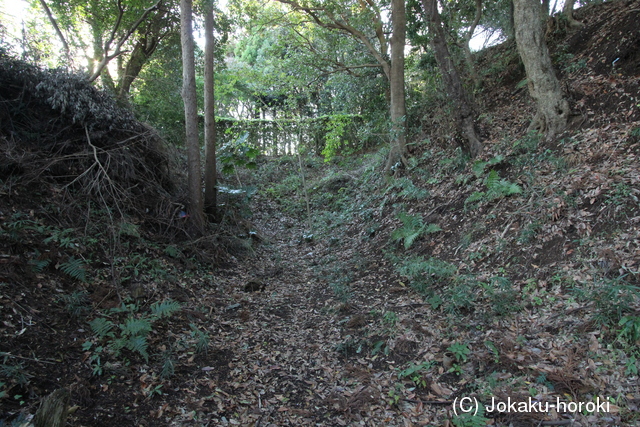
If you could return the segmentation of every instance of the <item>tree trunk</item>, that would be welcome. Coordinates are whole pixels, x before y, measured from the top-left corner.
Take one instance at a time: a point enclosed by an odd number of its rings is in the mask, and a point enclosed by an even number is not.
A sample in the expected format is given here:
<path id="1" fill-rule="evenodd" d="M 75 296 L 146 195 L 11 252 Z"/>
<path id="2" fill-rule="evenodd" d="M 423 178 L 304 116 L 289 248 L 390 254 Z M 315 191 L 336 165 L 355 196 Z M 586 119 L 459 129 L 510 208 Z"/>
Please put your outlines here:
<path id="1" fill-rule="evenodd" d="M 182 97 L 184 103 L 188 174 L 189 212 L 196 227 L 201 231 L 204 223 L 200 162 L 200 150 L 198 136 L 198 121 L 195 74 L 194 45 L 192 23 L 192 0 L 181 0 L 180 4 L 181 16 L 181 36 L 183 71 L 183 78 Z"/>
<path id="2" fill-rule="evenodd" d="M 385 167 L 385 172 L 389 174 L 393 165 L 400 161 L 404 164 L 407 165 L 406 156 L 407 152 L 406 143 L 406 105 L 404 85 L 404 52 L 406 41 L 406 17 L 405 0 L 392 0 L 392 26 L 391 49 L 391 62 L 389 75 L 390 91 L 390 116 L 391 120 L 393 145 Z"/>
<path id="3" fill-rule="evenodd" d="M 205 87 L 204 94 L 205 122 L 205 178 L 204 182 L 205 188 L 205 194 L 204 205 L 207 214 L 216 217 L 217 195 L 216 144 L 215 110 L 214 93 L 214 50 L 213 5 L 211 0 L 206 3 L 205 18 L 205 70 L 204 83 Z"/>
<path id="4" fill-rule="evenodd" d="M 119 84 L 117 89 L 118 93 L 118 100 L 125 100 L 129 94 L 132 83 L 138 76 L 151 55 L 156 49 L 158 45 L 158 39 L 152 36 L 150 41 L 145 37 L 141 37 L 136 43 L 129 59 L 119 79 Z"/>
<path id="5" fill-rule="evenodd" d="M 472 157 L 475 157 L 481 153 L 483 147 L 476 132 L 474 122 L 475 114 L 473 102 L 464 87 L 457 69 L 454 63 L 447 45 L 445 35 L 437 5 L 437 0 L 422 0 L 422 2 L 432 34 L 432 44 L 438 65 L 442 75 L 444 85 L 448 95 L 453 100 L 455 111 L 455 118 L 458 129 L 467 140 L 467 148 Z"/>
<path id="6" fill-rule="evenodd" d="M 525 67 L 530 94 L 537 103 L 537 113 L 529 127 L 529 131 L 535 130 L 545 135 L 547 140 L 553 140 L 566 126 L 570 111 L 568 102 L 564 97 L 558 80 L 554 72 L 547 46 L 544 39 L 544 31 L 541 22 L 542 10 L 540 4 L 537 0 L 513 0 L 514 10 L 515 33 L 518 50 Z"/>
<path id="7" fill-rule="evenodd" d="M 581 22 L 576 20 L 573 16 L 573 9 L 575 0 L 565 0 L 563 10 L 563 14 L 566 18 L 570 28 L 581 28 L 585 25 Z"/>

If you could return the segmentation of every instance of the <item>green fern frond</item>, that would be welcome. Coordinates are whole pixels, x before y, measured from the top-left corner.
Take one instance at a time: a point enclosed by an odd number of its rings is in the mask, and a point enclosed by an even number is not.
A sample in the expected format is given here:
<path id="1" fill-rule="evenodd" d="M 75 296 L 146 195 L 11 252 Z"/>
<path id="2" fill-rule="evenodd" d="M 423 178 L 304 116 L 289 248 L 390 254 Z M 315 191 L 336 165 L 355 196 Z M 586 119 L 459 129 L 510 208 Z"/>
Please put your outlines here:
<path id="1" fill-rule="evenodd" d="M 127 339 L 123 337 L 119 337 L 121 338 L 114 339 L 111 341 L 108 347 L 113 354 L 116 357 L 120 355 L 121 350 L 126 347 L 127 343 Z"/>
<path id="2" fill-rule="evenodd" d="M 145 318 L 136 318 L 130 317 L 126 319 L 124 324 L 120 326 L 123 335 L 134 336 L 140 335 L 143 336 L 147 334 L 152 330 L 152 326 L 150 322 Z"/>
<path id="3" fill-rule="evenodd" d="M 181 309 L 181 305 L 177 302 L 170 299 L 162 302 L 157 302 L 151 305 L 150 309 L 153 315 L 158 318 L 166 317 L 170 316 Z"/>
<path id="4" fill-rule="evenodd" d="M 494 170 L 491 170 L 485 180 L 485 184 L 488 189 L 490 190 L 496 187 L 500 181 L 500 178 L 498 172 Z"/>
<path id="5" fill-rule="evenodd" d="M 518 184 L 513 183 L 509 183 L 509 184 L 506 189 L 505 193 L 506 195 L 521 194 L 523 190 L 522 189 Z"/>
<path id="6" fill-rule="evenodd" d="M 81 259 L 76 259 L 75 257 L 71 257 L 69 260 L 59 265 L 59 269 L 69 276 L 77 280 L 84 282 L 86 282 L 86 271 L 84 261 Z"/>
<path id="7" fill-rule="evenodd" d="M 113 333 L 110 332 L 115 325 L 110 321 L 104 318 L 97 318 L 92 321 L 89 324 L 91 328 L 95 335 L 99 337 L 113 336 Z"/>
<path id="8" fill-rule="evenodd" d="M 465 200 L 465 204 L 470 203 L 471 203 L 482 200 L 484 197 L 486 193 L 484 192 L 477 192 L 477 191 L 473 193 Z"/>
<path id="9" fill-rule="evenodd" d="M 147 362 L 149 357 L 147 350 L 148 346 L 148 341 L 147 343 L 146 337 L 138 335 L 132 335 L 126 342 L 125 347 L 130 350 L 138 353 L 142 356 Z"/>
<path id="10" fill-rule="evenodd" d="M 441 231 L 443 230 L 436 224 L 430 224 L 424 229 L 424 233 L 427 234 L 429 234 Z"/>
<path id="11" fill-rule="evenodd" d="M 422 230 L 419 230 L 419 231 L 404 237 L 404 247 L 405 249 L 409 249 L 415 240 L 416 239 L 422 234 Z"/>
<path id="12" fill-rule="evenodd" d="M 35 273 L 39 273 L 43 271 L 49 264 L 50 262 L 49 260 L 45 260 L 33 259 L 28 262 L 28 263 L 32 268 Z"/>

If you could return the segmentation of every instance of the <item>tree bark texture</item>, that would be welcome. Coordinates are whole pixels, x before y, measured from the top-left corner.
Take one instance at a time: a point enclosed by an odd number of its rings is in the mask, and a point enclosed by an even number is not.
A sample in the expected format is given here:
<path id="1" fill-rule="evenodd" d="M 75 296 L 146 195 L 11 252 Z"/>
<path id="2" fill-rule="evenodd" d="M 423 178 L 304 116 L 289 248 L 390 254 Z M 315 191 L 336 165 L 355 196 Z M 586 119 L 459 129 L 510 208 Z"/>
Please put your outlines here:
<path id="1" fill-rule="evenodd" d="M 423 7 L 429 24 L 429 29 L 432 34 L 432 45 L 439 68 L 441 72 L 445 89 L 454 104 L 456 122 L 458 129 L 467 140 L 467 148 L 470 154 L 474 157 L 480 154 L 482 150 L 482 145 L 475 129 L 474 118 L 475 120 L 475 110 L 472 99 L 464 87 L 458 71 L 454 63 L 447 45 L 445 33 L 441 20 L 437 4 L 437 0 L 422 0 Z"/>
<path id="2" fill-rule="evenodd" d="M 406 41 L 406 15 L 405 0 L 392 0 L 392 26 L 391 49 L 391 61 L 389 73 L 390 93 L 390 116 L 392 127 L 392 147 L 385 168 L 387 175 L 390 171 L 392 166 L 399 161 L 406 165 L 407 164 L 406 157 L 407 152 L 406 143 L 406 102 L 404 85 L 405 81 L 404 70 L 404 52 Z"/>
<path id="3" fill-rule="evenodd" d="M 574 4 L 575 0 L 565 0 L 563 8 L 563 13 L 567 20 L 569 27 L 574 29 L 581 28 L 585 25 L 581 22 L 576 20 L 573 16 L 573 12 Z"/>
<path id="4" fill-rule="evenodd" d="M 536 0 L 513 0 L 514 12 L 515 33 L 518 50 L 525 67 L 530 94 L 537 103 L 537 113 L 529 127 L 529 131 L 538 131 L 546 136 L 546 140 L 553 140 L 566 126 L 570 111 L 568 102 L 564 97 L 558 80 L 554 72 L 547 46 L 544 39 L 544 31 L 541 19 L 542 11 L 540 3 Z"/>
<path id="5" fill-rule="evenodd" d="M 181 0 L 180 4 L 181 16 L 181 36 L 183 71 L 182 97 L 184 101 L 188 175 L 189 211 L 196 227 L 202 229 L 204 222 L 201 180 L 200 151 L 198 136 L 198 121 L 195 74 L 194 43 L 192 25 L 192 0 Z"/>
<path id="6" fill-rule="evenodd" d="M 205 186 L 204 203 L 206 214 L 216 217 L 217 195 L 216 145 L 215 107 L 214 94 L 214 38 L 213 5 L 211 0 L 206 3 L 205 26 L 205 70 L 204 80 L 205 136 L 205 159 L 204 184 Z"/>

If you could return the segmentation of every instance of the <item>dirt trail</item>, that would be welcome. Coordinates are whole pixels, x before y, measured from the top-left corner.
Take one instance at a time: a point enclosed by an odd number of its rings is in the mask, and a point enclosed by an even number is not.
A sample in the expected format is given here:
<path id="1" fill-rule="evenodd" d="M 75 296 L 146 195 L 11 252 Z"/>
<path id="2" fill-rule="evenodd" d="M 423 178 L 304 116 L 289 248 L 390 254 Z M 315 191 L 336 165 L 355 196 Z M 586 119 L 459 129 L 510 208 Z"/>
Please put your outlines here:
<path id="1" fill-rule="evenodd" d="M 196 383 L 199 387 L 206 384 L 214 393 L 196 403 L 208 406 L 214 401 L 217 412 L 200 415 L 215 425 L 405 425 L 396 414 L 388 410 L 386 391 L 382 388 L 389 383 L 387 366 L 370 357 L 370 349 L 349 346 L 350 335 L 344 336 L 345 327 L 356 329 L 366 323 L 365 317 L 354 312 L 367 312 L 371 307 L 360 306 L 356 311 L 351 304 L 340 304 L 329 284 L 316 274 L 318 259 L 331 248 L 302 241 L 303 230 L 293 225 L 292 221 L 271 212 L 254 215 L 255 223 L 264 233 L 265 242 L 257 247 L 254 256 L 242 261 L 238 271 L 247 271 L 227 278 L 220 290 L 234 301 L 220 308 L 211 328 L 213 352 L 209 356 L 209 365 L 202 367 L 203 373 Z M 362 299 L 354 294 L 351 300 Z"/>

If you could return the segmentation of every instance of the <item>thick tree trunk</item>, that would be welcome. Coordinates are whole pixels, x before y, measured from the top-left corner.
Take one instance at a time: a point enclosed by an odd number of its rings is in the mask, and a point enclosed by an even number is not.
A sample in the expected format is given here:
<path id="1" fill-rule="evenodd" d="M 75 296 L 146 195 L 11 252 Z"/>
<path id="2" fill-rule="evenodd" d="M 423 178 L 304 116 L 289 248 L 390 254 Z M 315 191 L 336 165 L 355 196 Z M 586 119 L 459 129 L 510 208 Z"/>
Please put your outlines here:
<path id="1" fill-rule="evenodd" d="M 386 173 L 389 174 L 393 165 L 400 161 L 404 164 L 407 165 L 406 156 L 407 152 L 406 141 L 406 105 L 404 85 L 405 80 L 404 75 L 404 50 L 406 42 L 406 12 L 404 0 L 392 0 L 392 27 L 391 50 L 391 62 L 389 74 L 390 92 L 390 116 L 392 124 L 392 147 L 385 168 Z"/>
<path id="2" fill-rule="evenodd" d="M 195 74 L 194 45 L 192 25 L 192 0 L 181 0 L 180 4 L 181 16 L 181 36 L 183 71 L 183 79 L 182 96 L 184 104 L 188 173 L 189 211 L 196 227 L 201 230 L 204 224 L 200 162 L 200 150 L 198 136 L 198 121 Z"/>
<path id="3" fill-rule="evenodd" d="M 151 55 L 156 49 L 158 45 L 158 39 L 152 36 L 150 40 L 145 37 L 140 38 L 136 43 L 129 59 L 119 79 L 119 84 L 117 89 L 118 93 L 118 99 L 123 100 L 129 95 L 130 89 L 133 82 L 138 76 Z"/>
<path id="4" fill-rule="evenodd" d="M 570 28 L 581 28 L 585 25 L 581 22 L 576 20 L 573 16 L 573 11 L 575 0 L 565 0 L 563 8 L 563 14 L 566 18 Z"/>
<path id="5" fill-rule="evenodd" d="M 535 130 L 545 135 L 548 140 L 554 139 L 566 126 L 570 111 L 568 102 L 564 97 L 558 80 L 554 72 L 547 46 L 544 39 L 544 32 L 541 19 L 542 11 L 540 4 L 537 0 L 513 0 L 514 10 L 515 33 L 518 50 L 524 64 L 528 81 L 529 89 L 531 95 L 537 103 L 537 113 L 529 127 L 529 131 Z"/>
<path id="6" fill-rule="evenodd" d="M 483 148 L 475 129 L 474 121 L 475 117 L 475 110 L 470 96 L 464 87 L 457 69 L 454 63 L 447 45 L 445 35 L 437 5 L 437 0 L 422 0 L 422 2 L 432 34 L 432 44 L 435 54 L 437 62 L 441 72 L 445 89 L 447 93 L 454 103 L 456 123 L 459 131 L 463 134 L 467 141 L 467 148 L 470 154 L 474 157 L 480 154 Z"/>
<path id="7" fill-rule="evenodd" d="M 217 196 L 216 144 L 215 108 L 214 95 L 214 50 L 213 5 L 211 0 L 206 3 L 205 28 L 205 79 L 204 83 L 205 87 L 204 99 L 205 117 L 205 178 L 204 182 L 205 188 L 205 194 L 204 205 L 207 214 L 216 217 Z"/>

